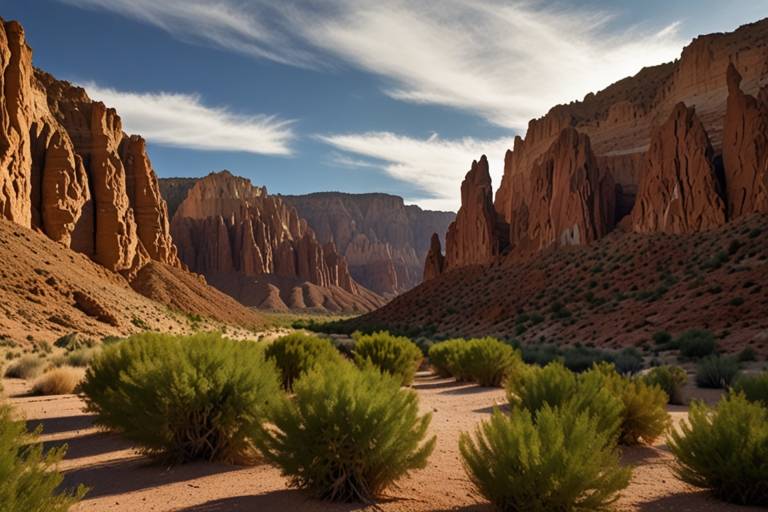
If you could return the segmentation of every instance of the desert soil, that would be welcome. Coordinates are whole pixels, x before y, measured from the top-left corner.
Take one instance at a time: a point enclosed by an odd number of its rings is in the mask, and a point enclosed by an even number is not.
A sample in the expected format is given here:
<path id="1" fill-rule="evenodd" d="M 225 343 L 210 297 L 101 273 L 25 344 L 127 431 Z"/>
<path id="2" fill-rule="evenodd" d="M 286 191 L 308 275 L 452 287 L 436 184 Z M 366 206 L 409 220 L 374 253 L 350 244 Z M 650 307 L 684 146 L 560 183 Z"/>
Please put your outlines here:
<path id="1" fill-rule="evenodd" d="M 277 469 L 264 464 L 250 467 L 223 464 L 193 463 L 170 468 L 149 466 L 133 446 L 116 435 L 99 431 L 91 425 L 91 417 L 83 412 L 83 402 L 75 395 L 44 397 L 28 396 L 29 384 L 20 380 L 4 380 L 5 394 L 26 416 L 30 428 L 43 424 L 42 440 L 47 447 L 67 443 L 70 447 L 60 467 L 65 473 L 64 487 L 70 488 L 82 483 L 92 488 L 85 499 L 70 510 L 75 511 L 186 511 L 207 512 L 237 510 L 284 511 L 328 511 L 379 510 L 389 512 L 459 510 L 465 512 L 491 512 L 492 506 L 474 493 L 459 459 L 458 438 L 461 431 L 473 430 L 480 421 L 489 417 L 495 404 L 505 407 L 504 390 L 422 376 L 412 387 L 419 393 L 421 413 L 432 412 L 431 434 L 437 436 L 437 445 L 426 469 L 415 472 L 392 490 L 375 506 L 366 507 L 360 504 L 333 504 L 317 501 L 304 491 L 289 488 Z M 708 498 L 708 494 L 677 481 L 670 469 L 673 459 L 662 438 L 655 446 L 624 448 L 622 463 L 635 466 L 631 484 L 622 494 L 617 506 L 619 511 L 721 511 L 748 512 L 762 509 L 729 505 Z M 719 397 L 720 391 L 686 389 L 687 397 L 698 396 L 713 405 Z M 686 417 L 688 406 L 667 406 L 676 426 Z"/>

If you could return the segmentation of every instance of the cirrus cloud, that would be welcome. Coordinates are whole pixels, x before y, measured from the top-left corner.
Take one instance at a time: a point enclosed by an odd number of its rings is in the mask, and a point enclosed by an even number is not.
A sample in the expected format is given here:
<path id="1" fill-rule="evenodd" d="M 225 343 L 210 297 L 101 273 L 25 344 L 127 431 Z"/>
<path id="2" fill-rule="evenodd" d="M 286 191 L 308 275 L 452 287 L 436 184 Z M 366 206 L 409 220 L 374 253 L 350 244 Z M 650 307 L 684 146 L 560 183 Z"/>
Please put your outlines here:
<path id="1" fill-rule="evenodd" d="M 123 92 L 89 83 L 82 85 L 94 100 L 102 101 L 119 112 L 126 131 L 140 134 L 154 143 L 161 145 L 199 150 L 228 151 L 238 151 L 269 155 L 291 155 L 292 150 L 289 144 L 295 137 L 290 125 L 292 121 L 281 120 L 273 116 L 236 114 L 225 108 L 217 108 L 205 106 L 198 95 L 171 93 L 145 93 Z"/>

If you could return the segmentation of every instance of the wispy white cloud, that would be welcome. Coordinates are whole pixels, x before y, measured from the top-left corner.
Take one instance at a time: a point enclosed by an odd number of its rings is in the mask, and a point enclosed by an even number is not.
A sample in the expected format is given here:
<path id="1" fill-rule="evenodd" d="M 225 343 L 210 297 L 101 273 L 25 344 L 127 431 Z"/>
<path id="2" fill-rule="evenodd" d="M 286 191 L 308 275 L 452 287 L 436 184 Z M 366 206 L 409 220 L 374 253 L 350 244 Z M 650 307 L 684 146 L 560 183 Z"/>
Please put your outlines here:
<path id="1" fill-rule="evenodd" d="M 82 7 L 107 9 L 157 26 L 182 39 L 203 43 L 292 65 L 306 67 L 349 65 L 384 77 L 384 90 L 394 98 L 411 102 L 443 105 L 472 112 L 495 124 L 518 130 L 524 129 L 529 119 L 543 115 L 552 105 L 576 99 L 640 70 L 643 66 L 657 64 L 678 57 L 682 43 L 675 23 L 658 32 L 637 26 L 611 31 L 611 13 L 590 8 L 570 8 L 563 2 L 480 0 L 403 1 L 397 0 L 327 0 L 319 4 L 300 0 L 217 0 L 59 0 Z"/>
<path id="2" fill-rule="evenodd" d="M 83 85 L 92 99 L 102 101 L 108 106 L 116 109 L 121 117 L 125 131 L 139 134 L 156 144 L 201 150 L 239 151 L 270 155 L 290 155 L 292 151 L 289 144 L 295 137 L 290 125 L 291 121 L 281 120 L 273 116 L 260 115 L 252 116 L 236 114 L 225 108 L 214 108 L 203 105 L 199 96 L 173 93 L 143 93 L 123 92 L 89 83 Z"/>
<path id="3" fill-rule="evenodd" d="M 457 193 L 464 175 L 469 171 L 472 161 L 479 159 L 482 154 L 487 155 L 494 186 L 498 186 L 503 170 L 503 158 L 507 148 L 512 147 L 513 139 L 505 138 L 490 141 L 467 138 L 456 140 L 443 140 L 436 134 L 426 139 L 417 139 L 387 132 L 370 132 L 363 134 L 320 136 L 316 138 L 343 151 L 377 159 L 383 162 L 382 167 L 386 173 L 395 178 L 413 185 L 414 190 L 412 194 L 405 197 L 406 202 L 417 203 L 423 208 L 437 210 L 457 211 L 461 199 Z"/>

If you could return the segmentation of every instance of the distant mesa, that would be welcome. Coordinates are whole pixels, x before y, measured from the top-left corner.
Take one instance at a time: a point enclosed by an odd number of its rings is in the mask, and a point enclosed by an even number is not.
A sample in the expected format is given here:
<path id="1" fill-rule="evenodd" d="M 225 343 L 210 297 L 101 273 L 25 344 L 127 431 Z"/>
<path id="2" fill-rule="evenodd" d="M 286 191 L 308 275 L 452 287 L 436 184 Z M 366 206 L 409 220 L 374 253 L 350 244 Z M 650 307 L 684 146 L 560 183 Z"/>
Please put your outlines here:
<path id="1" fill-rule="evenodd" d="M 299 217 L 296 209 L 285 204 L 280 196 L 268 195 L 266 188 L 254 186 L 250 181 L 225 171 L 211 174 L 195 183 L 177 209 L 171 223 L 171 233 L 179 248 L 179 257 L 192 271 L 204 275 L 209 283 L 248 306 L 278 310 L 320 308 L 332 311 L 369 311 L 384 304 L 383 298 L 357 284 L 350 275 L 346 259 L 338 254 L 332 241 L 322 245 L 305 220 Z"/>

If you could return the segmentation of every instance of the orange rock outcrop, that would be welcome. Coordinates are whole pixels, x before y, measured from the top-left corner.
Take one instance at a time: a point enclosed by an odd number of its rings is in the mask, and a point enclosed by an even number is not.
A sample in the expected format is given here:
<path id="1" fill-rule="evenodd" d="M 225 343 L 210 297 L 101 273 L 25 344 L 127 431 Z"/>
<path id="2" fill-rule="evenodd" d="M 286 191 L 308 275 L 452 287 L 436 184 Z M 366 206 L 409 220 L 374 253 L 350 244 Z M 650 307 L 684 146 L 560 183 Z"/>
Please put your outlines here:
<path id="1" fill-rule="evenodd" d="M 98 102 L 92 102 L 84 91 L 32 67 L 32 51 L 26 43 L 23 28 L 17 23 L 0 21 L 0 65 L 2 125 L 0 136 L 0 216 L 24 226 L 36 228 L 52 239 L 88 256 L 110 270 L 122 273 L 130 279 L 151 259 L 180 267 L 169 232 L 166 206 L 159 193 L 156 176 L 147 157 L 143 140 L 138 137 L 129 138 L 123 133 L 121 120 L 115 111 Z"/>
<path id="2" fill-rule="evenodd" d="M 444 272 L 444 258 L 441 247 L 439 235 L 437 233 L 433 233 L 431 240 L 431 245 L 430 250 L 426 258 L 424 266 L 423 282 L 426 282 L 440 275 Z"/>
<path id="3" fill-rule="evenodd" d="M 725 223 L 725 207 L 720 195 L 721 191 L 715 175 L 713 160 L 713 150 L 703 125 L 696 115 L 694 108 L 688 108 L 680 102 L 665 123 L 654 129 L 649 150 L 645 160 L 636 203 L 632 215 L 633 231 L 645 233 L 658 232 L 679 234 L 714 228 Z"/>
<path id="4" fill-rule="evenodd" d="M 728 87 L 727 107 L 723 131 L 723 147 L 722 152 L 727 202 L 727 212 L 729 219 L 752 213 L 768 212 L 768 88 L 764 87 L 760 89 L 756 97 L 744 93 L 741 89 L 742 76 L 733 64 L 729 64 L 727 73 Z"/>

